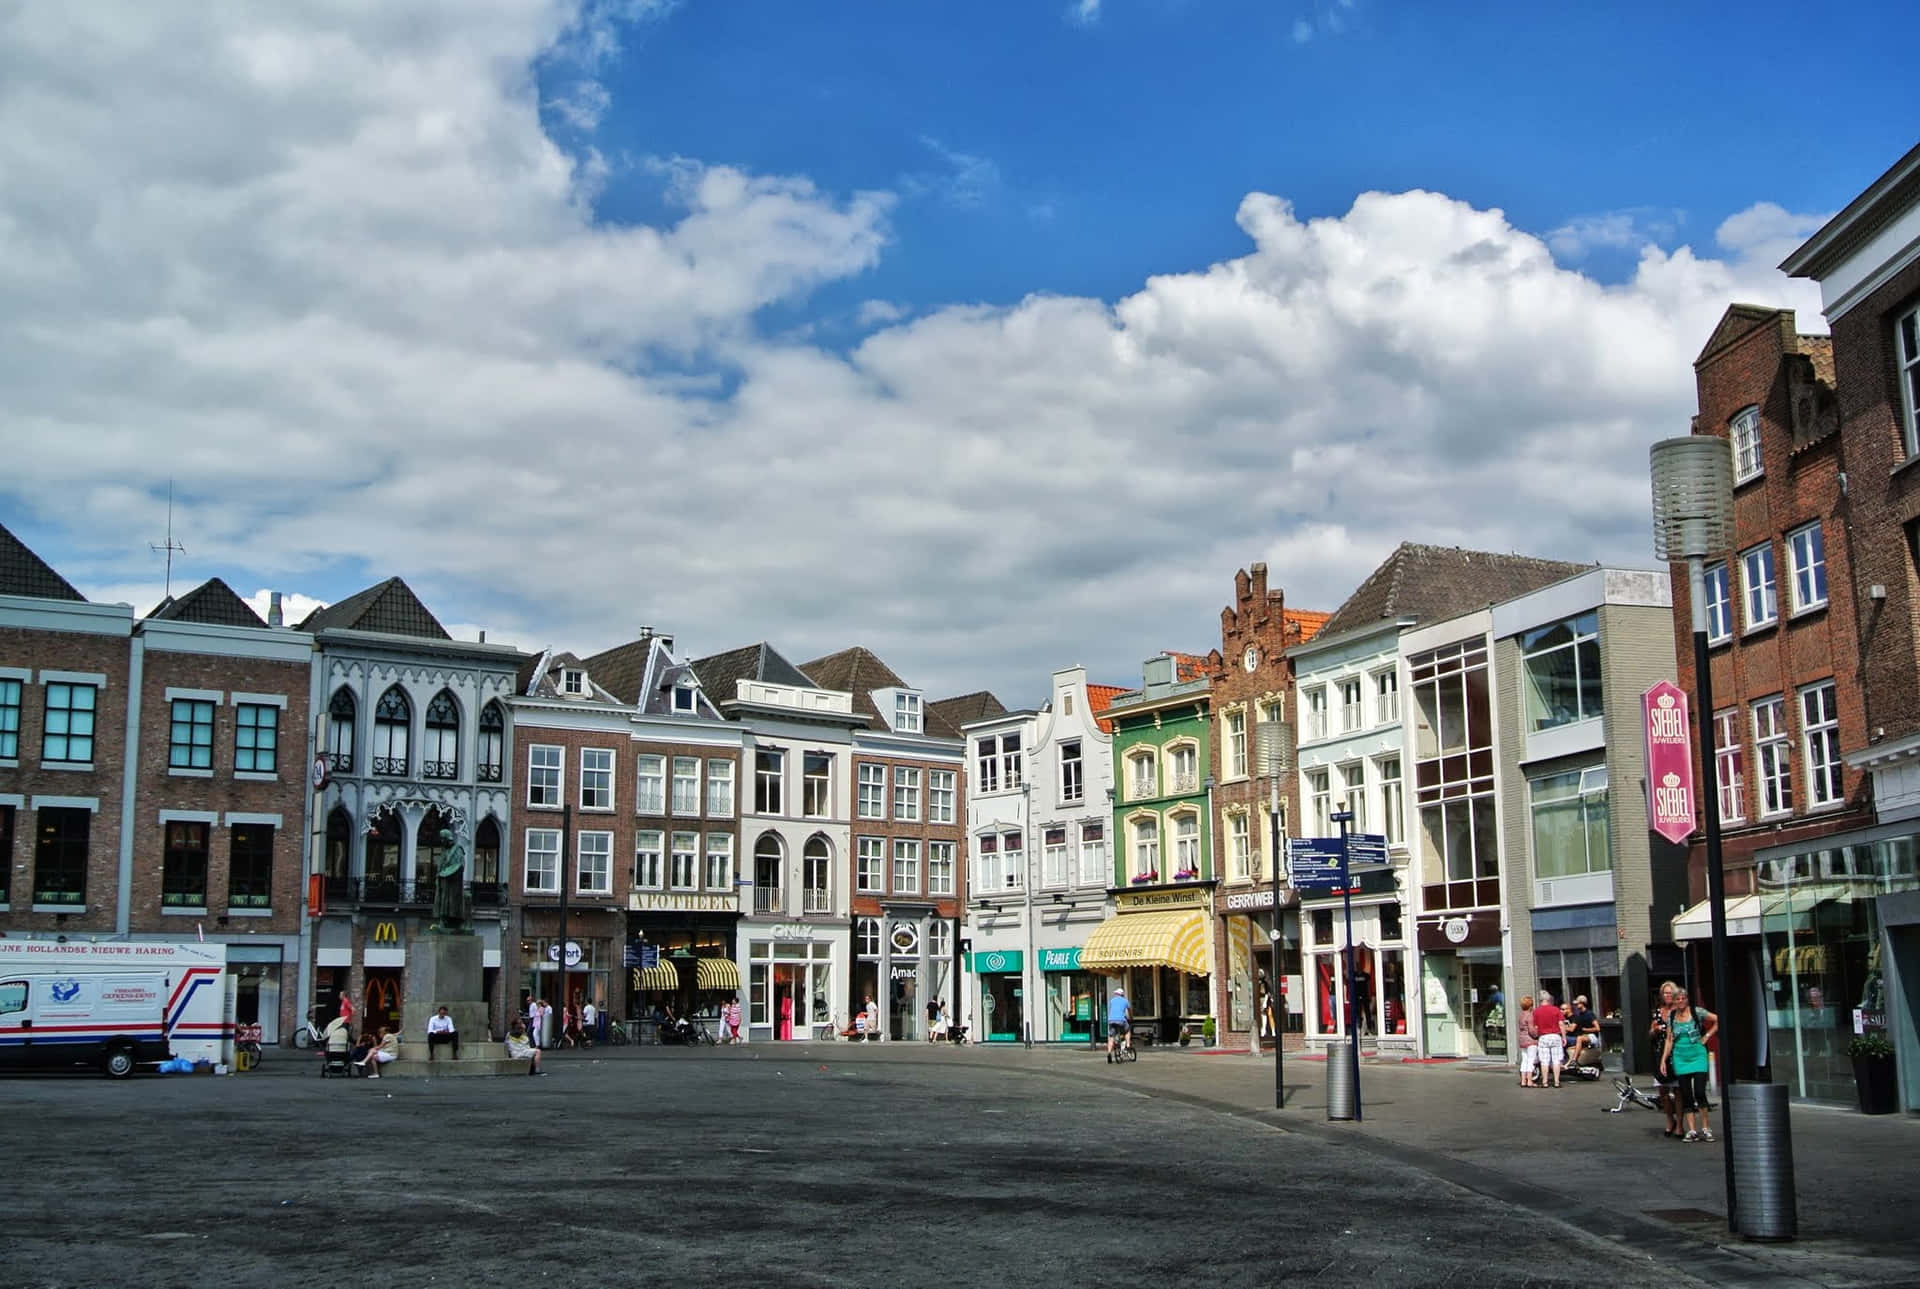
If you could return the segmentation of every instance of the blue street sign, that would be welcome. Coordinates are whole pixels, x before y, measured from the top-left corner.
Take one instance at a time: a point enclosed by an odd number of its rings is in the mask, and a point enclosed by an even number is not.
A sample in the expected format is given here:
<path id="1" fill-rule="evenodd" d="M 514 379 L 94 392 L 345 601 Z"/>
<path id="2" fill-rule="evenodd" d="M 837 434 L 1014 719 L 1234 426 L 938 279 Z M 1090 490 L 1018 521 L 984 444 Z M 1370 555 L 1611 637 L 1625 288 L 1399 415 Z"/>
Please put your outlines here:
<path id="1" fill-rule="evenodd" d="M 642 959 L 641 966 L 645 969 L 651 969 L 659 966 L 660 956 L 660 947 L 651 943 L 642 947 L 641 954 Z"/>
<path id="2" fill-rule="evenodd" d="M 1384 866 L 1388 864 L 1387 843 L 1384 834 L 1351 834 L 1349 838 L 1349 863 L 1352 868 L 1367 866 Z"/>

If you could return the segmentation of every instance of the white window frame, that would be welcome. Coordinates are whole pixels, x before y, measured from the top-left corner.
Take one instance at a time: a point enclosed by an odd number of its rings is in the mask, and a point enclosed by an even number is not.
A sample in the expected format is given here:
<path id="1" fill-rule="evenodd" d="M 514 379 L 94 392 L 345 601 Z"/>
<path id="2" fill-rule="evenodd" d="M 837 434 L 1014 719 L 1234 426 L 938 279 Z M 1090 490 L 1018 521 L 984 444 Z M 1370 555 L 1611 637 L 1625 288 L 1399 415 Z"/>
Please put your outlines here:
<path id="1" fill-rule="evenodd" d="M 1174 865 L 1172 872 L 1176 874 L 1183 872 L 1196 876 L 1202 874 L 1202 838 L 1199 814 L 1187 809 L 1169 817 L 1174 849 Z"/>
<path id="2" fill-rule="evenodd" d="M 668 850 L 668 886 L 672 891 L 695 891 L 699 889 L 700 872 L 701 838 L 697 832 L 671 832 Z"/>
<path id="3" fill-rule="evenodd" d="M 1308 802 L 1308 819 L 1315 830 L 1310 836 L 1325 837 L 1330 834 L 1333 803 L 1330 768 L 1316 767 L 1303 772 L 1303 790 Z"/>
<path id="4" fill-rule="evenodd" d="M 1390 725 L 1399 721 L 1398 688 L 1398 677 L 1397 668 L 1387 668 L 1373 673 L 1375 708 L 1375 722 L 1380 725 Z"/>
<path id="5" fill-rule="evenodd" d="M 957 779 L 957 771 L 936 769 L 929 772 L 928 793 L 928 822 L 936 824 L 951 824 L 955 822 Z"/>
<path id="6" fill-rule="evenodd" d="M 755 748 L 755 793 L 754 808 L 756 812 L 774 815 L 784 814 L 784 777 L 786 762 L 786 750 L 782 748 Z"/>
<path id="7" fill-rule="evenodd" d="M 1783 695 L 1775 695 L 1754 702 L 1751 709 L 1756 758 L 1756 772 L 1760 788 L 1760 819 L 1789 816 L 1793 809 L 1792 797 L 1793 779 L 1791 767 L 1791 732 L 1788 728 Z"/>
<path id="8" fill-rule="evenodd" d="M 1920 307 L 1903 315 L 1896 324 L 1896 361 L 1899 365 L 1898 381 L 1901 391 L 1902 421 L 1902 445 L 1906 459 L 1920 454 Z"/>
<path id="9" fill-rule="evenodd" d="M 1824 555 L 1824 537 L 1821 523 L 1816 521 L 1787 533 L 1787 545 L 1790 567 L 1792 612 L 1796 615 L 1827 607 L 1828 602 L 1827 570 Z"/>
<path id="10" fill-rule="evenodd" d="M 559 894 L 559 867 L 560 833 L 558 829 L 529 827 L 524 831 L 523 878 L 525 892 L 529 894 Z M 536 856 L 544 857 L 544 861 L 536 864 Z M 541 875 L 539 884 L 535 884 L 537 871 Z"/>
<path id="11" fill-rule="evenodd" d="M 1085 779 L 1086 767 L 1081 739 L 1064 740 L 1060 745 L 1059 760 L 1059 805 L 1080 805 L 1085 800 Z"/>
<path id="12" fill-rule="evenodd" d="M 674 756 L 670 766 L 670 802 L 672 813 L 679 817 L 697 817 L 701 815 L 702 799 L 702 760 L 696 756 Z"/>
<path id="13" fill-rule="evenodd" d="M 1771 541 L 1746 549 L 1740 553 L 1744 629 L 1749 632 L 1774 625 L 1778 620 L 1776 568 Z M 1758 576 L 1757 569 L 1764 562 L 1765 577 Z"/>
<path id="14" fill-rule="evenodd" d="M 1244 811 L 1236 811 L 1228 816 L 1229 860 L 1229 877 L 1238 880 L 1250 880 L 1253 876 L 1251 865 L 1251 827 L 1249 814 Z"/>
<path id="15" fill-rule="evenodd" d="M 1169 795 L 1189 795 L 1199 792 L 1201 788 L 1201 774 L 1197 742 L 1191 739 L 1182 739 L 1168 745 L 1165 752 L 1166 762 L 1166 782 Z"/>
<path id="16" fill-rule="evenodd" d="M 1374 774 L 1379 786 L 1380 816 L 1380 830 L 1391 847 L 1405 845 L 1404 821 L 1405 817 L 1403 759 L 1400 754 L 1389 754 L 1375 759 L 1373 764 Z M 1390 766 L 1393 773 L 1387 774 Z"/>
<path id="17" fill-rule="evenodd" d="M 736 762 L 730 758 L 709 758 L 706 763 L 706 813 L 709 818 L 729 818 L 733 816 L 735 807 L 735 790 Z"/>
<path id="18" fill-rule="evenodd" d="M 856 879 L 855 890 L 857 894 L 884 894 L 885 868 L 885 839 L 880 837 L 863 836 L 856 838 Z"/>
<path id="19" fill-rule="evenodd" d="M 1301 690 L 1302 714 L 1301 722 L 1305 740 L 1325 739 L 1328 733 L 1328 692 L 1324 684 Z"/>
<path id="20" fill-rule="evenodd" d="M 1128 820 L 1131 857 L 1130 877 L 1144 877 L 1149 874 L 1158 875 L 1160 858 L 1160 820 L 1153 815 Z"/>
<path id="21" fill-rule="evenodd" d="M 918 767 L 894 766 L 893 771 L 893 819 L 903 822 L 918 822 L 920 818 L 920 789 L 921 771 Z"/>
<path id="22" fill-rule="evenodd" d="M 582 895 L 610 895 L 612 891 L 612 864 L 613 832 L 601 830 L 579 831 L 575 837 L 574 855 L 575 871 L 575 892 Z M 591 881 L 587 866 L 590 859 L 596 860 L 597 865 Z"/>
<path id="23" fill-rule="evenodd" d="M 1705 603 L 1709 644 L 1721 644 L 1731 639 L 1733 634 L 1733 612 L 1731 602 L 1731 575 L 1729 565 L 1724 561 L 1708 566 L 1704 572 Z"/>
<path id="24" fill-rule="evenodd" d="M 561 693 L 568 695 L 583 695 L 586 691 L 586 674 L 583 670 L 563 667 Z"/>
<path id="25" fill-rule="evenodd" d="M 918 895 L 921 888 L 921 853 L 919 839 L 895 838 L 892 843 L 891 889 L 895 895 Z"/>
<path id="26" fill-rule="evenodd" d="M 886 816 L 887 768 L 884 764 L 873 762 L 860 762 L 857 768 L 857 818 L 864 820 L 884 820 Z"/>
<path id="27" fill-rule="evenodd" d="M 1106 822 L 1084 822 L 1079 829 L 1079 885 L 1105 888 L 1112 880 L 1111 864 L 1105 842 Z"/>
<path id="28" fill-rule="evenodd" d="M 1734 483 L 1738 486 L 1761 476 L 1764 472 L 1758 406 L 1745 408 L 1730 420 L 1729 433 L 1734 463 Z"/>
<path id="29" fill-rule="evenodd" d="M 1158 796 L 1158 781 L 1159 769 L 1154 750 L 1150 747 L 1140 747 L 1126 753 L 1127 779 L 1127 800 L 1132 801 L 1148 800 Z"/>
<path id="30" fill-rule="evenodd" d="M 923 707 L 921 694 L 901 692 L 895 695 L 895 717 L 894 730 L 898 733 L 921 733 L 923 728 Z"/>
<path id="31" fill-rule="evenodd" d="M 564 748 L 559 745 L 534 744 L 528 747 L 528 807 L 535 809 L 560 809 L 564 800 Z M 542 775 L 550 770 L 552 776 L 550 784 L 542 782 Z M 550 795 L 544 790 L 551 787 Z"/>
<path id="32" fill-rule="evenodd" d="M 1365 686 L 1361 677 L 1350 677 L 1341 680 L 1338 684 L 1340 696 L 1341 733 L 1357 732 L 1365 727 Z"/>
<path id="33" fill-rule="evenodd" d="M 833 806 L 833 754 L 818 750 L 802 753 L 802 806 L 803 818 L 831 818 Z M 824 769 L 817 773 L 808 764 L 810 759 Z"/>
<path id="34" fill-rule="evenodd" d="M 1824 809 L 1844 805 L 1844 779 L 1840 745 L 1836 685 L 1831 679 L 1801 688 L 1799 695 L 1808 809 Z"/>
<path id="35" fill-rule="evenodd" d="M 1367 784 L 1366 763 L 1363 759 L 1341 764 L 1339 768 L 1342 785 L 1342 805 L 1352 816 L 1348 830 L 1356 833 L 1367 832 Z"/>
<path id="36" fill-rule="evenodd" d="M 1744 787 L 1744 746 L 1739 736 L 1740 714 L 1737 708 L 1729 708 L 1714 714 L 1716 774 L 1722 823 L 1743 823 L 1746 818 Z"/>
<path id="37" fill-rule="evenodd" d="M 1050 825 L 1042 830 L 1043 853 L 1042 876 L 1042 885 L 1051 888 L 1065 887 L 1070 879 L 1070 855 L 1068 843 L 1068 830 L 1065 825 Z"/>
<path id="38" fill-rule="evenodd" d="M 1016 832 L 1004 832 L 1000 838 L 1000 853 L 1002 866 L 1003 890 L 1021 890 L 1025 884 L 1025 855 L 1023 834 Z"/>
<path id="39" fill-rule="evenodd" d="M 927 892 L 929 896 L 951 895 L 955 894 L 956 862 L 956 844 L 951 841 L 932 840 L 928 842 L 927 863 Z M 944 919 L 936 919 L 933 924 L 937 927 L 945 925 Z"/>
<path id="40" fill-rule="evenodd" d="M 705 889 L 714 892 L 731 892 L 735 885 L 734 860 L 734 837 L 729 833 L 706 833 L 702 876 Z"/>
<path id="41" fill-rule="evenodd" d="M 1243 708 L 1224 712 L 1225 744 L 1227 755 L 1225 777 L 1229 779 L 1241 779 L 1248 777 L 1248 748 L 1247 711 Z"/>
<path id="42" fill-rule="evenodd" d="M 578 807 L 581 811 L 610 812 L 614 809 L 614 789 L 615 757 L 613 750 L 604 748 L 581 748 L 580 753 L 580 796 Z M 590 804 L 590 793 L 596 799 L 603 795 L 605 799 L 597 804 Z"/>
<path id="43" fill-rule="evenodd" d="M 667 757 L 659 754 L 641 754 L 636 759 L 636 815 L 664 816 L 666 812 Z"/>
<path id="44" fill-rule="evenodd" d="M 677 713 L 691 713 L 697 710 L 696 690 L 690 685 L 676 685 L 672 687 L 671 700 L 672 710 Z"/>
<path id="45" fill-rule="evenodd" d="M 665 887 L 665 836 L 662 830 L 644 829 L 636 832 L 633 884 L 636 889 L 659 890 Z"/>

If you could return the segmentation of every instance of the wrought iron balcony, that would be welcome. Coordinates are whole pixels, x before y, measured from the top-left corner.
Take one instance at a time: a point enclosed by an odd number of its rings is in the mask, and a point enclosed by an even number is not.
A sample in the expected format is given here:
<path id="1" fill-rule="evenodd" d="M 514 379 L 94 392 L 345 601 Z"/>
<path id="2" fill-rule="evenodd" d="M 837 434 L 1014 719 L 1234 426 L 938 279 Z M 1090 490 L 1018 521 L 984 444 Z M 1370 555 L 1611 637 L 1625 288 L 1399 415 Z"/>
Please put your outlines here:
<path id="1" fill-rule="evenodd" d="M 428 877 L 413 881 L 389 877 L 348 878 L 328 876 L 323 879 L 326 902 L 329 907 L 363 906 L 398 909 L 403 908 L 430 907 L 434 899 L 435 879 Z M 507 887 L 502 882 L 468 882 L 469 903 L 476 908 L 501 908 L 507 903 Z"/>
<path id="2" fill-rule="evenodd" d="M 775 914 L 783 911 L 782 893 L 776 888 L 755 886 L 753 907 L 756 914 Z"/>
<path id="3" fill-rule="evenodd" d="M 457 778 L 457 761 L 424 761 L 422 771 L 423 777 L 430 779 L 451 780 Z"/>
<path id="4" fill-rule="evenodd" d="M 328 752 L 326 757 L 329 770 L 334 773 L 343 773 L 350 774 L 354 772 L 354 755 L 350 752 L 339 752 Z"/>
<path id="5" fill-rule="evenodd" d="M 477 767 L 476 776 L 479 782 L 488 783 L 498 783 L 503 781 L 503 766 L 499 764 L 483 764 Z"/>
<path id="6" fill-rule="evenodd" d="M 377 775 L 396 777 L 405 777 L 408 772 L 408 758 L 373 757 L 372 762 L 372 772 Z"/>
<path id="7" fill-rule="evenodd" d="M 469 886 L 470 901 L 474 907 L 499 908 L 506 903 L 506 885 L 498 882 L 471 882 Z"/>

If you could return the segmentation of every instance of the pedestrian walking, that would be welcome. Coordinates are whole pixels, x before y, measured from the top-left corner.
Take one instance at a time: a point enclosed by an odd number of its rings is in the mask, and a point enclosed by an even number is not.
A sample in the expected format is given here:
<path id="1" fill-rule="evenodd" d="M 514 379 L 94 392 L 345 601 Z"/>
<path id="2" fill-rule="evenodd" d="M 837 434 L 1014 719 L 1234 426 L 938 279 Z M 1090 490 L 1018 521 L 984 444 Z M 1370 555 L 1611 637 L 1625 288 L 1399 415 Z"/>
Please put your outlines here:
<path id="1" fill-rule="evenodd" d="M 1520 1048 L 1520 1063 L 1519 1086 L 1528 1088 L 1539 1087 L 1537 1076 L 1539 1050 L 1538 1045 L 1538 1034 L 1533 1015 L 1535 1001 L 1531 995 L 1523 995 L 1517 1020 L 1518 1039 Z"/>
<path id="2" fill-rule="evenodd" d="M 1670 980 L 1662 983 L 1659 989 L 1659 1004 L 1655 1009 L 1648 1033 L 1656 1056 L 1656 1096 L 1666 1120 L 1664 1137 L 1675 1140 L 1682 1136 L 1679 1089 L 1663 1058 L 1668 1046 L 1670 1031 L 1670 1014 L 1679 985 Z"/>
<path id="3" fill-rule="evenodd" d="M 1538 1065 L 1542 1086 L 1560 1087 L 1565 1051 L 1565 1038 L 1563 1033 L 1564 1015 L 1549 992 L 1542 990 L 1533 1012 L 1533 1018 L 1537 1033 Z"/>
<path id="4" fill-rule="evenodd" d="M 951 1033 L 951 1021 L 947 1005 L 944 1000 L 936 1000 L 936 1014 L 931 1034 L 932 1040 L 936 1042 L 948 1041 Z"/>
<path id="5" fill-rule="evenodd" d="M 930 998 L 926 1005 L 927 1039 L 929 1043 L 935 1042 L 935 1027 L 937 1023 L 941 1004 L 937 998 Z"/>
<path id="6" fill-rule="evenodd" d="M 722 1009 L 721 1017 L 722 1029 L 722 1041 L 728 1043 L 738 1043 L 741 1038 L 741 1009 L 737 995 L 731 995 Z"/>
<path id="7" fill-rule="evenodd" d="M 1688 991 L 1684 987 L 1676 989 L 1669 1017 L 1669 1032 L 1662 1063 L 1679 1085 L 1682 1123 L 1687 1126 L 1682 1140 L 1689 1142 L 1715 1140 L 1709 1123 L 1707 1087 L 1709 1065 L 1708 1042 L 1717 1031 L 1717 1015 L 1691 1007 Z"/>

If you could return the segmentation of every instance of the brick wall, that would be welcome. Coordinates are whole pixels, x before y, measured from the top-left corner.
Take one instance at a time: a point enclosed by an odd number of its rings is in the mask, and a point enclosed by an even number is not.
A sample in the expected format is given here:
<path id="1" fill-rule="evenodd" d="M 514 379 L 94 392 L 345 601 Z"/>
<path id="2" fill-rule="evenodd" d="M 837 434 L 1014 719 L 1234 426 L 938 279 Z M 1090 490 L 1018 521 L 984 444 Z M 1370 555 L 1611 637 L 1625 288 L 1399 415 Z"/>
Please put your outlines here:
<path id="1" fill-rule="evenodd" d="M 854 847 L 846 859 L 845 888 L 852 893 L 852 912 L 854 917 L 878 917 L 881 913 L 881 896 L 858 891 L 856 866 L 860 838 L 881 838 L 883 847 L 882 881 L 887 898 L 909 901 L 927 901 L 937 905 L 939 917 L 950 919 L 960 916 L 964 897 L 965 839 L 964 764 L 962 760 L 934 760 L 886 756 L 856 751 L 852 757 L 857 813 L 850 826 Z M 859 765 L 876 764 L 886 767 L 884 819 L 859 819 L 857 802 Z M 901 891 L 894 888 L 892 859 L 894 839 L 918 840 L 920 855 L 920 883 L 918 891 Z M 927 893 L 930 844 L 937 841 L 953 845 L 954 893 L 934 896 Z M 952 823 L 935 824 L 928 821 L 930 775 L 937 770 L 954 775 L 954 814 Z M 920 786 L 917 820 L 899 820 L 895 812 L 897 769 L 918 770 Z"/>

